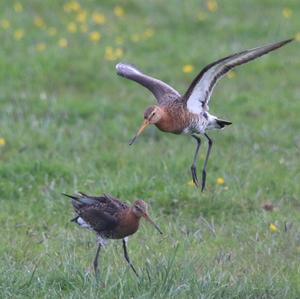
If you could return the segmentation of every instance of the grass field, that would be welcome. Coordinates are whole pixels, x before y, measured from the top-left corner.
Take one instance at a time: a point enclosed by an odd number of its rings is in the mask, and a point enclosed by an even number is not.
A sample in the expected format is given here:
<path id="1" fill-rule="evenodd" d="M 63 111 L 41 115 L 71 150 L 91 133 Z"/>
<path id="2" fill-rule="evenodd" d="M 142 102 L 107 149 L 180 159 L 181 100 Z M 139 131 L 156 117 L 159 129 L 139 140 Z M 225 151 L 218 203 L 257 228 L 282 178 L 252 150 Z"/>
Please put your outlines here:
<path id="1" fill-rule="evenodd" d="M 299 4 L 296 0 L 208 1 L 84 1 L 76 2 L 30 0 L 18 2 L 1 0 L 0 7 L 0 206 L 0 298 L 300 298 L 300 227 L 299 223 L 300 199 L 300 120 L 299 49 L 300 31 Z M 132 147 L 127 144 L 141 123 L 144 109 L 156 101 L 145 89 L 116 75 L 115 64 L 119 61 L 134 63 L 146 72 L 165 80 L 183 93 L 193 78 L 205 64 L 237 51 L 288 38 L 297 36 L 296 42 L 236 70 L 218 84 L 210 104 L 210 112 L 234 123 L 223 131 L 209 133 L 215 142 L 208 168 L 207 189 L 202 193 L 191 185 L 190 168 L 195 144 L 192 138 L 160 133 L 156 128 L 149 128 Z M 77 191 L 93 194 L 109 193 L 129 202 L 141 197 L 151 205 L 150 213 L 164 231 L 163 237 L 145 222 L 129 242 L 129 254 L 141 277 L 138 281 L 123 259 L 121 241 L 111 242 L 100 257 L 101 281 L 97 284 L 90 269 L 96 249 L 95 236 L 69 222 L 73 215 L 71 204 L 60 192 L 72 193 Z M 275 205 L 273 212 L 265 211 L 262 207 L 266 202 Z M 205 144 L 202 150 L 199 171 L 203 161 Z"/>

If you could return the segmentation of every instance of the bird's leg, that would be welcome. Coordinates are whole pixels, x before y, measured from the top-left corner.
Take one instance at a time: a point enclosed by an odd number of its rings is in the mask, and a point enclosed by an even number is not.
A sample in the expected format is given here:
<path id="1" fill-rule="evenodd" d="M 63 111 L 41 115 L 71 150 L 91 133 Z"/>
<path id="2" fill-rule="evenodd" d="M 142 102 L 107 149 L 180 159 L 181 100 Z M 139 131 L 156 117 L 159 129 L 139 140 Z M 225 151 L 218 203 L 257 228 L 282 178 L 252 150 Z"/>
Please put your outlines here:
<path id="1" fill-rule="evenodd" d="M 197 188 L 198 186 L 198 182 L 196 166 L 197 161 L 198 157 L 199 150 L 201 145 L 201 140 L 198 136 L 194 135 L 190 135 L 195 139 L 197 143 L 196 150 L 194 156 L 193 163 L 191 167 L 192 178 L 194 183 Z"/>
<path id="2" fill-rule="evenodd" d="M 207 164 L 210 154 L 213 142 L 211 138 L 205 133 L 204 135 L 208 140 L 208 149 L 206 155 L 202 172 L 202 186 L 201 191 L 203 191 L 205 187 L 206 179 L 206 168 Z"/>
<path id="3" fill-rule="evenodd" d="M 93 263 L 94 267 L 94 268 L 96 279 L 98 279 L 98 258 L 101 248 L 102 244 L 101 246 L 101 243 L 99 243 L 98 246 L 95 258 Z"/>
<path id="4" fill-rule="evenodd" d="M 127 238 L 125 238 L 122 240 L 123 244 L 124 256 L 126 260 L 136 275 L 138 278 L 139 276 L 137 273 L 137 272 L 134 267 L 129 258 L 127 250 Z"/>

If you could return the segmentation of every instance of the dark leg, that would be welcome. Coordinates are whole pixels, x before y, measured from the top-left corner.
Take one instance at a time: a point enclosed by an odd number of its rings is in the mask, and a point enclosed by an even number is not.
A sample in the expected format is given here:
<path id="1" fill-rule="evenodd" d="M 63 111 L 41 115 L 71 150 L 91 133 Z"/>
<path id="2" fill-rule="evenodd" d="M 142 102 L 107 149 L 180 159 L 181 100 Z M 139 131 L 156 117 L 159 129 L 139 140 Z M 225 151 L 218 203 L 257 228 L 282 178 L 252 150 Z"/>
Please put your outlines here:
<path id="1" fill-rule="evenodd" d="M 99 243 L 98 246 L 95 258 L 93 263 L 94 267 L 95 275 L 97 279 L 98 277 L 98 270 L 97 272 L 98 268 L 98 258 L 100 251 L 101 247 L 101 243 Z"/>
<path id="2" fill-rule="evenodd" d="M 205 133 L 204 135 L 208 140 L 208 149 L 206 155 L 202 172 L 202 186 L 201 191 L 203 191 L 205 187 L 206 179 L 206 168 L 207 164 L 210 154 L 213 142 L 211 138 Z"/>
<path id="3" fill-rule="evenodd" d="M 198 157 L 199 150 L 201 145 L 201 140 L 198 136 L 194 135 L 190 135 L 195 139 L 197 143 L 196 150 L 194 156 L 193 163 L 191 167 L 191 170 L 193 181 L 196 187 L 198 187 L 198 180 L 197 176 L 196 165 Z"/>
<path id="4" fill-rule="evenodd" d="M 136 275 L 138 277 L 139 277 L 136 270 L 135 269 L 130 260 L 128 255 L 127 248 L 127 241 L 124 239 L 122 240 L 123 244 L 124 256 L 126 260 Z"/>

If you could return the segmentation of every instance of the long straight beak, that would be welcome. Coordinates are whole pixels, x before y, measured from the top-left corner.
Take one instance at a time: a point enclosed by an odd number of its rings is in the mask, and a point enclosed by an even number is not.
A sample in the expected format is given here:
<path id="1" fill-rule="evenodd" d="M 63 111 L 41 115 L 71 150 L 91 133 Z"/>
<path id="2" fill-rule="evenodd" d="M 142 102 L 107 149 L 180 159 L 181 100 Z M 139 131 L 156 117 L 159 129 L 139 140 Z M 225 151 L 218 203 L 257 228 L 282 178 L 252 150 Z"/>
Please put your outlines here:
<path id="1" fill-rule="evenodd" d="M 130 140 L 129 145 L 132 145 L 135 141 L 138 136 L 144 131 L 146 127 L 148 127 L 150 123 L 149 122 L 147 119 L 145 119 L 142 125 L 134 137 Z"/>
<path id="2" fill-rule="evenodd" d="M 163 234 L 158 225 L 156 225 L 154 221 L 148 216 L 149 215 L 145 213 L 143 216 L 146 220 L 152 224 L 158 231 L 160 234 Z"/>

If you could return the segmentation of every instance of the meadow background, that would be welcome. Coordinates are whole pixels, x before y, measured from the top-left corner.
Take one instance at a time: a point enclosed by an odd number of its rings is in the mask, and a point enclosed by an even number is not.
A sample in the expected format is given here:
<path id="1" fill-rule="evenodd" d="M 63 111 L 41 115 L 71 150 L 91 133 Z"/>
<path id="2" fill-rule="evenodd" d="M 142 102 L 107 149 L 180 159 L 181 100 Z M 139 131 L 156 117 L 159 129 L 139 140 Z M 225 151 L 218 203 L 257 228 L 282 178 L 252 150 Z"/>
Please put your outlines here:
<path id="1" fill-rule="evenodd" d="M 0 215 L 0 298 L 300 298 L 300 229 L 299 225 L 300 169 L 299 161 L 300 137 L 300 95 L 299 74 L 300 8 L 297 0 L 169 1 L 91 1 L 30 1 L 0 1 Z M 285 39 L 295 37 L 295 42 L 260 59 L 232 71 L 217 85 L 210 106 L 211 112 L 234 123 L 227 130 L 209 133 L 215 142 L 208 166 L 207 189 L 202 193 L 191 184 L 190 170 L 195 144 L 192 138 L 160 133 L 156 128 L 149 128 L 132 147 L 127 144 L 141 123 L 144 109 L 155 102 L 151 94 L 141 87 L 116 75 L 115 64 L 119 61 L 134 63 L 147 73 L 166 81 L 183 93 L 193 78 L 206 64 L 234 52 Z M 145 222 L 129 242 L 129 254 L 141 277 L 138 281 L 123 259 L 121 241 L 112 242 L 100 255 L 101 282 L 97 284 L 90 270 L 96 249 L 95 236 L 69 222 L 74 215 L 69 201 L 60 192 L 72 193 L 76 191 L 96 194 L 109 193 L 129 202 L 141 197 L 151 205 L 151 214 L 165 233 L 161 236 Z M 205 145 L 202 149 L 198 170 L 202 167 Z M 267 204 L 273 211 L 268 211 L 262 207 Z"/>

